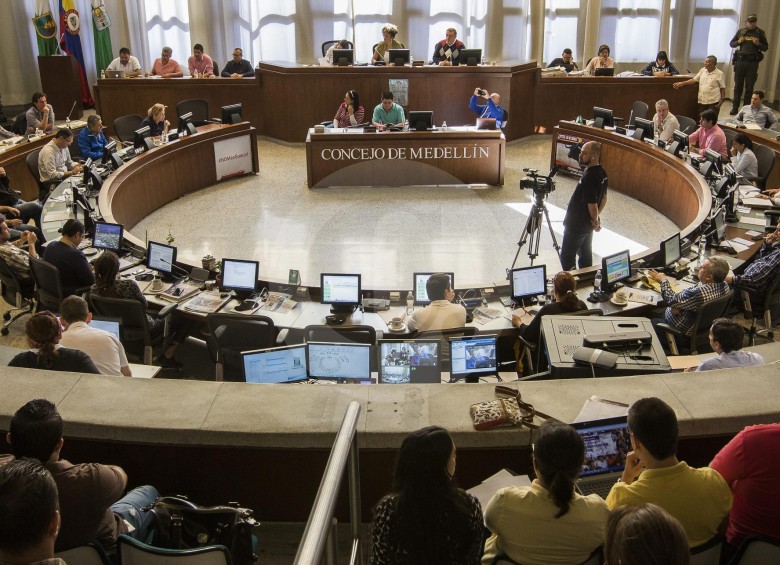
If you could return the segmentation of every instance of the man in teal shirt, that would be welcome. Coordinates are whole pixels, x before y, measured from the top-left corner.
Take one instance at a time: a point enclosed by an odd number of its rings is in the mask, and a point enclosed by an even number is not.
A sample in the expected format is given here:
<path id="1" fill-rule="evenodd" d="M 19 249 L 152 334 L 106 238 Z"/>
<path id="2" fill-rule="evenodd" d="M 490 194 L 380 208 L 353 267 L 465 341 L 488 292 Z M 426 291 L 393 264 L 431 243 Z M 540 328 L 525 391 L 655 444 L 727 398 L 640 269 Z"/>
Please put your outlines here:
<path id="1" fill-rule="evenodd" d="M 381 104 L 377 105 L 373 111 L 372 124 L 376 127 L 378 131 L 382 131 L 387 127 L 404 123 L 405 119 L 404 111 L 402 107 L 393 101 L 394 96 L 392 92 L 387 91 L 382 93 L 382 99 Z"/>

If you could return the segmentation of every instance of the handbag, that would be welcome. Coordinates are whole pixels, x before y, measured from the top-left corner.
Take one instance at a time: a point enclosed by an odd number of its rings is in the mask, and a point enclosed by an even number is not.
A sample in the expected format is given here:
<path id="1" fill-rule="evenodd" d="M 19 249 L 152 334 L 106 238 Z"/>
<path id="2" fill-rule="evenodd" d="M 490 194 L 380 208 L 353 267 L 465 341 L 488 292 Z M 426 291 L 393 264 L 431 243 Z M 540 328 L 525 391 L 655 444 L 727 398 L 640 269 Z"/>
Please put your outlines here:
<path id="1" fill-rule="evenodd" d="M 538 416 L 544 419 L 553 419 L 552 417 L 535 409 L 532 405 L 524 401 L 519 390 L 509 387 L 500 385 L 495 387 L 495 395 L 507 397 L 473 404 L 469 408 L 475 430 L 481 431 L 499 427 L 513 426 L 520 427 L 525 426 L 532 430 L 539 427 L 534 422 L 534 418 Z"/>
<path id="2" fill-rule="evenodd" d="M 258 557 L 253 551 L 253 541 L 252 530 L 257 523 L 253 516 L 253 510 L 239 507 L 235 502 L 228 505 L 207 507 L 193 503 L 183 496 L 159 497 L 154 503 L 142 510 L 152 512 L 155 517 L 155 526 L 153 542 L 154 547 L 174 549 L 188 549 L 212 545 L 223 545 L 229 550 L 234 565 L 250 565 L 258 561 Z"/>

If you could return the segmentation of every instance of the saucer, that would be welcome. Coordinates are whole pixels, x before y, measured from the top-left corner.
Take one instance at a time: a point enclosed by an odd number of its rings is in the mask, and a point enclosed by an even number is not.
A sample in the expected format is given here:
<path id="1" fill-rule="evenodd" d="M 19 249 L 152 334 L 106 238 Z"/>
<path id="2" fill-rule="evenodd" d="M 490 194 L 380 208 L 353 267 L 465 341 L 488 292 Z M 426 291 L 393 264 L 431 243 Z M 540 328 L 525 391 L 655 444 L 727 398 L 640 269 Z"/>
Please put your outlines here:
<path id="1" fill-rule="evenodd" d="M 613 296 L 610 300 L 611 303 L 617 306 L 623 307 L 627 305 L 629 301 L 621 302 L 616 301 L 614 297 Z"/>
<path id="2" fill-rule="evenodd" d="M 402 333 L 407 331 L 407 327 L 405 323 L 400 326 L 396 328 L 392 328 L 389 324 L 388 327 L 388 331 L 392 332 L 393 333 Z"/>

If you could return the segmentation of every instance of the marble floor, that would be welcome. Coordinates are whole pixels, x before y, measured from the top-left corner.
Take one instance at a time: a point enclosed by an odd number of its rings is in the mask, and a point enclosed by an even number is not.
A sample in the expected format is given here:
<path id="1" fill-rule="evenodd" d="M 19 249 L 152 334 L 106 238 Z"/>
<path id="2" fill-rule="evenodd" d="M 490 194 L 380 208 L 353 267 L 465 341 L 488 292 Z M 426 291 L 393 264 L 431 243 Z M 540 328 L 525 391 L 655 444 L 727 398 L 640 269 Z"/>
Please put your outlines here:
<path id="1" fill-rule="evenodd" d="M 304 285 L 319 285 L 319 272 L 361 272 L 365 288 L 408 289 L 414 271 L 454 271 L 458 288 L 505 280 L 505 270 L 511 265 L 532 203 L 532 192 L 518 188 L 526 167 L 536 168 L 544 175 L 549 169 L 551 136 L 535 136 L 507 144 L 505 186 L 496 188 L 419 187 L 307 189 L 304 144 L 291 145 L 259 140 L 260 174 L 229 181 L 181 198 L 157 211 L 129 230 L 138 237 L 163 242 L 170 231 L 181 261 L 197 264 L 203 255 L 259 260 L 261 278 L 287 281 L 288 269 L 299 269 Z M 677 230 L 673 223 L 647 206 L 612 191 L 602 221 L 604 228 L 594 239 L 594 258 L 627 248 L 633 253 L 658 245 L 659 241 Z M 547 203 L 554 233 L 560 245 L 564 212 L 576 181 L 560 175 Z M 560 267 L 546 224 L 535 264 L 548 264 L 548 270 L 557 271 Z M 518 258 L 517 266 L 530 265 L 527 245 Z"/>

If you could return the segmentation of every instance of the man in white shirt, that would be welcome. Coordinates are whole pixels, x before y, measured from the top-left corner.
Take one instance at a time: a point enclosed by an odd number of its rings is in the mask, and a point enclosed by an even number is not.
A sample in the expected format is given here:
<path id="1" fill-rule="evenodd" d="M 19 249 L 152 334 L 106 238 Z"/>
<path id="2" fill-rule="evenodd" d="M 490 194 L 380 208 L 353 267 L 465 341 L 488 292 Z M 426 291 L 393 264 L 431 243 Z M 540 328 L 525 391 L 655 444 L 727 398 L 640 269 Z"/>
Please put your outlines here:
<path id="1" fill-rule="evenodd" d="M 712 323 L 709 333 L 709 341 L 713 350 L 719 356 L 704 360 L 697 368 L 696 372 L 727 368 L 764 365 L 764 358 L 759 354 L 742 350 L 744 335 L 744 330 L 737 322 L 728 318 L 718 318 Z"/>
<path id="2" fill-rule="evenodd" d="M 674 130 L 680 130 L 680 124 L 676 117 L 670 113 L 668 101 L 664 99 L 659 99 L 655 105 L 656 113 L 652 118 L 656 134 L 665 144 L 672 139 Z"/>
<path id="3" fill-rule="evenodd" d="M 132 376 L 124 348 L 116 336 L 106 331 L 88 326 L 92 318 L 86 301 L 79 296 L 73 295 L 62 300 L 60 311 L 60 319 L 64 329 L 60 343 L 64 347 L 80 350 L 88 354 L 101 374 Z"/>
<path id="4" fill-rule="evenodd" d="M 691 79 L 674 83 L 673 87 L 677 89 L 684 86 L 698 83 L 699 87 L 698 94 L 698 106 L 700 114 L 708 109 L 713 109 L 718 112 L 723 102 L 725 94 L 725 77 L 722 71 L 716 68 L 717 58 L 713 55 L 709 55 L 705 60 L 704 67 Z"/>
<path id="5" fill-rule="evenodd" d="M 435 273 L 429 278 L 426 284 L 426 291 L 431 303 L 427 306 L 414 312 L 406 322 L 409 330 L 416 331 L 439 330 L 466 326 L 466 310 L 462 305 L 451 303 L 456 293 L 451 287 L 449 275 L 442 273 Z"/>
<path id="6" fill-rule="evenodd" d="M 113 60 L 106 69 L 108 71 L 124 71 L 126 77 L 136 77 L 142 74 L 140 63 L 136 57 L 131 55 L 130 48 L 122 47 L 119 52 L 119 57 Z"/>
<path id="7" fill-rule="evenodd" d="M 39 155 L 38 164 L 39 172 L 42 182 L 61 180 L 82 172 L 83 168 L 81 164 L 72 161 L 69 150 L 69 147 L 73 141 L 73 135 L 71 130 L 66 128 L 61 128 L 57 132 L 52 140 L 42 148 Z"/>

